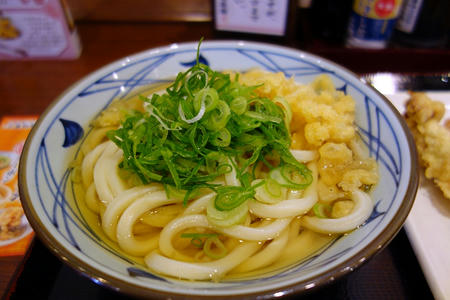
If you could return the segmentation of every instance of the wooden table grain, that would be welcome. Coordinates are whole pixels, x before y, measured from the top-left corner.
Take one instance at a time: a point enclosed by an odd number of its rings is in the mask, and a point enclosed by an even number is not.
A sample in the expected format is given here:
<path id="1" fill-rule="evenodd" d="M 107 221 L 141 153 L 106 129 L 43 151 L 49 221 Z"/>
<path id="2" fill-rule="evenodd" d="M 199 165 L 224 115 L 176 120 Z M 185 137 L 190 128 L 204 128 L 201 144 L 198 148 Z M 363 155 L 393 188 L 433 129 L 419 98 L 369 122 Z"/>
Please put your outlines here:
<path id="1" fill-rule="evenodd" d="M 0 298 L 2 299 L 6 298 L 9 290 L 14 289 L 14 285 L 15 281 L 20 274 L 22 270 L 23 264 L 25 260 L 23 256 L 10 256 L 6 257 L 0 257 Z"/>

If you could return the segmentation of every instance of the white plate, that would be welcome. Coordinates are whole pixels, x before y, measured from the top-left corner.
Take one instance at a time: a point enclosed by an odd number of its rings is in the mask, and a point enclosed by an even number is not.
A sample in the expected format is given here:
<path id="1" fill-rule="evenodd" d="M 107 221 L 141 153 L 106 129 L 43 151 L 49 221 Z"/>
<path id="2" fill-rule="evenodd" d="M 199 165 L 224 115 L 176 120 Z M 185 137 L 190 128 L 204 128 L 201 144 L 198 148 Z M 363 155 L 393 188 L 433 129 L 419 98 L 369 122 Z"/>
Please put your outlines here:
<path id="1" fill-rule="evenodd" d="M 436 299 L 450 299 L 450 200 L 444 198 L 442 192 L 429 180 L 425 179 L 422 173 L 421 181 L 413 207 L 405 223 L 405 228 L 410 241 L 432 292 Z M 446 109 L 445 119 L 450 118 L 450 92 L 426 92 L 433 99 L 445 103 Z M 391 95 L 386 95 L 403 115 L 405 109 L 404 105 L 409 96 L 407 93 L 398 93 Z"/>

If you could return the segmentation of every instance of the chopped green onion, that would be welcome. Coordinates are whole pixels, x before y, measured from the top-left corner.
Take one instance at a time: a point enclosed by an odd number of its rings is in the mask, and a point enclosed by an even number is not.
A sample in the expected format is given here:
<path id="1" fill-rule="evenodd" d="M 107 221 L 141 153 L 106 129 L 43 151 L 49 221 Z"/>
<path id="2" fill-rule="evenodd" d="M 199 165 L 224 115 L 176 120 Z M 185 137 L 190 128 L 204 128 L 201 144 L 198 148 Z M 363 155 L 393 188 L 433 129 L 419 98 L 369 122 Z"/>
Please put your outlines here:
<path id="1" fill-rule="evenodd" d="M 178 112 L 180 116 L 181 120 L 182 120 L 187 123 L 193 123 L 197 122 L 202 119 L 203 116 L 205 112 L 205 104 L 206 103 L 202 102 L 198 112 L 197 115 L 189 119 L 188 120 L 186 116 L 183 107 L 183 101 L 180 101 L 179 104 L 178 108 Z"/>
<path id="2" fill-rule="evenodd" d="M 230 109 L 228 105 L 225 101 L 221 100 L 219 100 L 216 107 L 211 113 L 205 123 L 205 127 L 210 130 L 212 131 L 216 131 L 221 129 L 225 127 L 230 117 Z"/>
<path id="3" fill-rule="evenodd" d="M 263 183 L 263 185 L 256 188 L 255 191 L 255 199 L 260 202 L 270 204 L 274 204 L 286 199 L 286 195 L 287 191 L 285 187 L 281 186 L 278 182 L 273 179 L 269 177 L 263 180 L 259 179 L 255 180 L 252 185 Z"/>
<path id="4" fill-rule="evenodd" d="M 217 236 L 214 237 L 206 238 L 203 248 L 204 253 L 208 256 L 214 259 L 219 259 L 225 257 L 227 253 L 227 249 Z M 213 245 L 215 245 L 217 250 L 213 250 Z"/>
<path id="5" fill-rule="evenodd" d="M 191 238 L 191 244 L 198 248 L 203 249 L 204 253 L 211 258 L 215 259 L 219 259 L 225 256 L 228 251 L 220 239 L 219 240 L 218 234 L 212 233 L 184 233 L 179 237 L 184 238 Z M 216 245 L 214 250 L 213 245 Z"/>
<path id="6" fill-rule="evenodd" d="M 237 219 L 235 210 L 240 207 L 245 207 L 247 200 L 254 197 L 256 186 L 249 184 L 255 179 L 253 171 L 256 165 L 261 162 L 269 166 L 272 187 L 265 188 L 269 194 L 277 191 L 274 182 L 282 188 L 304 188 L 312 182 L 311 172 L 306 166 L 295 159 L 289 149 L 291 141 L 288 127 L 292 116 L 288 103 L 282 98 L 271 99 L 258 97 L 255 92 L 256 86 L 245 86 L 239 83 L 238 73 L 232 80 L 229 74 L 220 73 L 199 62 L 201 40 L 197 50 L 197 63 L 186 71 L 178 74 L 173 83 L 162 93 L 156 93 L 148 97 L 142 96 L 144 111 L 129 111 L 118 129 L 110 131 L 107 135 L 123 152 L 123 160 L 119 166 L 125 171 L 134 174 L 142 183 L 159 182 L 181 192 L 176 197 L 183 197 L 184 204 L 194 197 L 200 188 L 208 188 L 214 190 L 217 194 L 213 204 L 214 209 L 229 216 L 234 221 L 227 221 L 222 218 L 210 217 L 218 224 L 232 224 L 247 214 L 247 210 L 243 209 Z M 212 183 L 216 178 L 234 170 L 240 186 L 220 187 Z M 271 165 L 265 157 L 272 155 L 278 157 L 279 165 Z"/>
<path id="7" fill-rule="evenodd" d="M 213 173 L 217 172 L 218 168 L 225 165 L 230 167 L 230 172 L 232 166 L 229 165 L 227 157 L 222 153 L 220 152 L 214 151 L 209 153 L 205 156 L 206 162 L 206 169 L 209 173 Z"/>
<path id="8" fill-rule="evenodd" d="M 281 97 L 276 97 L 273 99 L 274 103 L 280 104 L 284 110 L 285 116 L 285 124 L 288 129 L 292 119 L 292 111 L 289 104 L 285 98 Z"/>
<path id="9" fill-rule="evenodd" d="M 248 206 L 246 201 L 242 202 L 240 205 L 229 210 L 222 210 L 224 211 L 219 210 L 215 207 L 215 203 L 214 199 L 208 203 L 207 208 L 207 215 L 208 221 L 212 224 L 216 226 L 224 227 L 228 227 L 234 225 L 244 222 L 248 214 Z"/>
<path id="10" fill-rule="evenodd" d="M 219 235 L 215 233 L 184 233 L 180 235 L 182 236 L 180 237 L 185 238 L 192 238 L 211 237 L 215 237 Z"/>
<path id="11" fill-rule="evenodd" d="M 215 199 L 215 208 L 220 211 L 228 211 L 233 209 L 237 207 L 247 200 L 253 197 L 255 193 L 253 189 L 246 189 L 240 186 L 226 186 L 218 188 L 218 194 Z"/>
<path id="12" fill-rule="evenodd" d="M 246 111 L 244 115 L 253 119 L 263 122 L 269 122 L 280 123 L 282 120 L 282 118 L 280 117 L 268 115 L 262 113 L 251 111 Z"/>
<path id="13" fill-rule="evenodd" d="M 191 238 L 191 244 L 196 247 L 199 248 L 203 248 L 205 243 L 204 242 L 202 239 L 203 238 L 216 238 L 217 236 L 217 234 L 202 233 L 183 233 L 179 236 L 182 238 Z"/>
<path id="14" fill-rule="evenodd" d="M 294 189 L 303 189 L 310 185 L 312 181 L 312 175 L 310 170 L 305 167 L 304 169 L 298 167 L 290 164 L 286 164 L 279 167 L 272 169 L 269 174 L 269 177 L 276 181 L 276 182 L 282 186 Z"/>
<path id="15" fill-rule="evenodd" d="M 222 128 L 214 134 L 211 141 L 210 141 L 212 145 L 219 147 L 226 147 L 230 144 L 231 140 L 231 135 L 229 131 L 225 128 Z"/>
<path id="16" fill-rule="evenodd" d="M 246 98 L 242 96 L 238 96 L 231 101 L 230 105 L 230 109 L 235 113 L 238 115 L 241 115 L 247 111 L 247 100 Z"/>
<path id="17" fill-rule="evenodd" d="M 204 88 L 208 85 L 208 79 L 209 75 L 208 74 L 205 70 L 200 69 L 198 70 L 193 71 L 185 78 L 184 85 L 183 85 L 188 95 L 192 96 L 195 92 Z"/>
<path id="18" fill-rule="evenodd" d="M 310 185 L 312 181 L 312 173 L 308 170 L 310 172 L 304 171 L 305 170 L 297 167 L 297 166 L 286 164 L 281 167 L 281 174 L 286 181 L 293 187 L 297 188 L 298 189 L 303 189 Z"/>
<path id="19" fill-rule="evenodd" d="M 178 189 L 175 187 L 169 184 L 165 184 L 164 187 L 168 198 L 175 199 L 181 201 L 179 202 L 184 201 L 185 197 L 187 196 L 188 190 L 184 190 Z M 198 196 L 199 192 L 198 190 L 193 190 L 195 191 L 191 191 L 188 197 L 188 200 L 190 200 Z"/>
<path id="20" fill-rule="evenodd" d="M 195 237 L 191 239 L 191 244 L 195 246 L 195 247 L 202 248 L 203 248 L 204 244 L 204 242 L 199 238 Z"/>
<path id="21" fill-rule="evenodd" d="M 194 107 L 194 108 L 198 113 L 203 105 L 205 108 L 205 113 L 206 113 L 212 110 L 217 106 L 219 99 L 219 98 L 218 94 L 216 90 L 212 88 L 205 88 L 201 90 L 195 95 L 193 103 Z"/>
<path id="22" fill-rule="evenodd" d="M 321 203 L 316 203 L 313 207 L 313 211 L 316 216 L 320 218 L 329 218 L 329 216 L 331 212 L 331 206 L 327 204 Z"/>

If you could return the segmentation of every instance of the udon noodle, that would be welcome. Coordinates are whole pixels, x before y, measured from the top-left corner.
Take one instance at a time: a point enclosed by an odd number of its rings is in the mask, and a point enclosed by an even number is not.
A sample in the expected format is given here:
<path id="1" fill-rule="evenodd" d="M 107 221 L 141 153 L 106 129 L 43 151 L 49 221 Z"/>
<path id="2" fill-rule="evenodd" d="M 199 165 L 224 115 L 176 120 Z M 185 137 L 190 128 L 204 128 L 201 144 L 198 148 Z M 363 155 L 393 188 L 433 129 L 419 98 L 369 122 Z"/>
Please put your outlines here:
<path id="1" fill-rule="evenodd" d="M 106 237 L 128 255 L 140 258 L 150 271 L 177 278 L 192 280 L 221 280 L 225 278 L 242 277 L 277 271 L 310 255 L 340 235 L 350 232 L 365 222 L 373 210 L 373 202 L 367 191 L 378 181 L 377 165 L 360 143 L 353 123 L 355 106 L 352 98 L 335 89 L 329 76 L 319 76 L 311 84 L 301 85 L 279 73 L 252 70 L 243 74 L 228 73 L 243 86 L 253 86 L 253 96 L 278 101 L 277 105 L 283 107 L 290 136 L 290 152 L 297 162 L 307 167 L 311 181 L 303 188 L 290 188 L 269 179 L 270 167 L 276 168 L 280 157 L 265 155 L 266 165 L 260 161 L 248 166 L 252 171 L 252 194 L 232 210 L 220 210 L 215 205 L 218 188 L 223 186 L 240 187 L 242 183 L 239 177 L 239 163 L 236 158 L 228 155 L 227 170 L 209 182 L 213 188 L 204 186 L 195 190 L 186 201 L 186 193 L 167 184 L 156 181 L 143 182 L 135 173 L 124 170 L 124 151 L 106 134 L 121 127 L 129 111 L 146 112 L 144 102 L 138 97 L 116 101 L 92 122 L 92 129 L 84 141 L 75 163 L 75 172 L 79 172 L 80 179 L 74 181 L 81 201 L 95 214 Z"/>

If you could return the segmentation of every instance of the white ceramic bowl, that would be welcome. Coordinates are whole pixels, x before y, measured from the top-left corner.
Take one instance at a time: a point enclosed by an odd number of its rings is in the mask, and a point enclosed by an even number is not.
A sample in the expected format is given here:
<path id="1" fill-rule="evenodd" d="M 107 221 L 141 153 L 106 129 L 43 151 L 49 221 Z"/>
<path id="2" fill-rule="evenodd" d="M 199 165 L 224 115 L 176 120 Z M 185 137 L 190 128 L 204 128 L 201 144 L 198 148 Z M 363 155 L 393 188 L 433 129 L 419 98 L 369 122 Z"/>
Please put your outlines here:
<path id="1" fill-rule="evenodd" d="M 318 253 L 280 273 L 253 280 L 215 282 L 188 282 L 152 275 L 141 266 L 135 265 L 103 242 L 89 229 L 73 197 L 69 177 L 69 163 L 82 143 L 81 137 L 89 122 L 115 98 L 127 98 L 143 86 L 168 80 L 195 62 L 197 43 L 173 44 L 169 46 L 153 49 L 121 59 L 104 67 L 81 80 L 66 91 L 46 110 L 33 129 L 25 146 L 20 165 L 20 192 L 27 217 L 41 240 L 61 259 L 96 282 L 133 295 L 157 297 L 223 297 L 228 296 L 253 298 L 258 295 L 277 296 L 301 292 L 332 281 L 350 272 L 386 246 L 400 229 L 411 208 L 417 188 L 416 155 L 411 137 L 401 117 L 388 100 L 346 69 L 322 58 L 301 51 L 266 44 L 240 41 L 213 41 L 203 43 L 201 47 L 201 60 L 217 70 L 229 69 L 243 71 L 256 67 L 275 72 L 280 71 L 302 83 L 307 83 L 320 74 L 326 73 L 331 77 L 336 87 L 353 96 L 356 102 L 356 123 L 362 139 L 378 162 L 380 171 L 380 182 L 373 191 L 375 208 L 369 220 L 359 229 L 338 239 Z"/>

